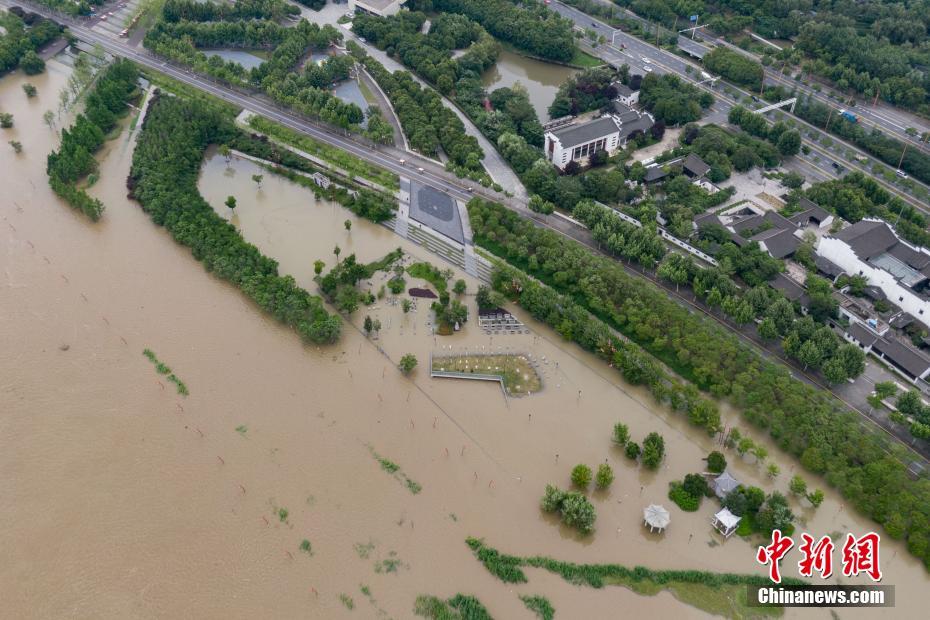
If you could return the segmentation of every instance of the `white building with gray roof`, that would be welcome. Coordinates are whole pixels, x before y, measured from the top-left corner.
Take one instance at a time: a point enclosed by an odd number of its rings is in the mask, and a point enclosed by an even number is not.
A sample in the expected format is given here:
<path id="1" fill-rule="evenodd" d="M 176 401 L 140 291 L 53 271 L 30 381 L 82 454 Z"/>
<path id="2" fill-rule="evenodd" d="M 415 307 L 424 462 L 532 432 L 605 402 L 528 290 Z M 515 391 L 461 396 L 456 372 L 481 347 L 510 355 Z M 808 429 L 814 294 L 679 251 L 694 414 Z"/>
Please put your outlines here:
<path id="1" fill-rule="evenodd" d="M 620 146 L 620 127 L 611 115 L 584 122 L 570 125 L 545 133 L 545 152 L 547 159 L 562 171 L 570 161 L 575 161 L 580 165 L 587 164 L 591 155 L 600 150 L 604 150 L 610 155 L 616 152 Z"/>

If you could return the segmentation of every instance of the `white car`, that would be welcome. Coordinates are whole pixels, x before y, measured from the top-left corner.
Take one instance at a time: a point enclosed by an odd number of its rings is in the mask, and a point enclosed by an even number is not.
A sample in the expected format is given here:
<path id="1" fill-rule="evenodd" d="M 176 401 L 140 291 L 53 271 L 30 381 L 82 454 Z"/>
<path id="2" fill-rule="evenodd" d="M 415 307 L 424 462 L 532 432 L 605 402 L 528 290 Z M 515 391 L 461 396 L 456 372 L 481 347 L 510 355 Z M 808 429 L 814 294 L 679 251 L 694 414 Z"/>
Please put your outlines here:
<path id="1" fill-rule="evenodd" d="M 424 172 L 424 168 L 420 167 L 418 167 L 417 170 L 418 172 L 422 173 Z"/>
<path id="2" fill-rule="evenodd" d="M 906 179 L 908 178 L 908 174 L 902 170 L 897 168 L 896 172 L 897 176 L 902 177 L 900 178 Z"/>
<path id="3" fill-rule="evenodd" d="M 645 57 L 642 57 L 642 61 L 647 64 L 651 62 L 649 58 Z"/>
<path id="4" fill-rule="evenodd" d="M 653 67 L 649 65 L 645 65 L 643 69 L 645 72 L 650 73 L 653 71 Z"/>
<path id="5" fill-rule="evenodd" d="M 108 16 L 106 15 L 102 15 L 100 18 L 101 21 L 106 21 L 108 18 Z"/>

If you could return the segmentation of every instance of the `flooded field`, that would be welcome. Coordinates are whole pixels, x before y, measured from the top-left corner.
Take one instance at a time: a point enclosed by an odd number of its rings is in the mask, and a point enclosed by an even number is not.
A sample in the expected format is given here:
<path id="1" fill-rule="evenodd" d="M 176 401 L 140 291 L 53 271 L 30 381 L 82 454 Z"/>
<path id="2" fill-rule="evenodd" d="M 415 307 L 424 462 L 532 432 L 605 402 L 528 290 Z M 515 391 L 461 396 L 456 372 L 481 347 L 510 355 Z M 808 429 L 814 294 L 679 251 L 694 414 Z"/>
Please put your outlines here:
<path id="1" fill-rule="evenodd" d="M 510 87 L 519 81 L 527 90 L 541 123 L 550 120 L 547 109 L 554 99 L 560 85 L 570 76 L 577 73 L 576 69 L 537 60 L 520 55 L 505 49 L 501 53 L 496 63 L 483 74 L 482 83 L 489 91 L 503 87 Z"/>
<path id="2" fill-rule="evenodd" d="M 57 139 L 40 119 L 68 78 L 64 66 L 50 61 L 48 73 L 28 79 L 40 89 L 37 100 L 25 99 L 20 73 L 0 79 L 0 97 L 17 126 L 2 135 L 24 142 L 21 156 L 0 147 L 0 165 L 7 190 L 0 194 L 0 410 L 0 545 L 6 556 L 0 570 L 0 598 L 9 617 L 153 618 L 376 617 L 378 607 L 394 618 L 409 618 L 417 594 L 474 594 L 499 618 L 530 618 L 517 594 L 545 594 L 563 618 L 609 618 L 626 613 L 689 618 L 706 615 L 665 593 L 647 598 L 621 588 L 583 589 L 537 569 L 527 572 L 531 583 L 513 587 L 497 581 L 471 555 L 463 540 L 476 535 L 502 551 L 577 561 L 762 574 L 751 544 L 735 536 L 722 544 L 708 524 L 715 502 L 706 501 L 698 513 L 683 513 L 666 498 L 668 483 L 700 468 L 714 441 L 675 415 L 655 408 L 648 394 L 623 384 L 617 373 L 512 308 L 532 333 L 489 337 L 472 321 L 453 337 L 432 336 L 426 303 L 408 315 L 386 298 L 356 312 L 337 346 L 310 348 L 204 269 L 124 195 L 133 145 L 128 127 L 101 152 L 100 180 L 90 191 L 108 205 L 102 221 L 93 225 L 56 199 L 46 184 L 45 157 Z M 201 190 L 212 205 L 302 285 L 313 291 L 313 261 L 321 258 L 332 267 L 334 245 L 369 262 L 400 246 L 413 258 L 448 267 L 419 247 L 245 161 L 209 154 L 202 169 Z M 467 349 L 476 352 L 528 352 L 541 362 L 542 393 L 507 400 L 496 383 L 429 379 L 429 353 Z M 594 466 L 607 459 L 618 475 L 610 491 L 590 494 L 598 513 L 595 535 L 580 540 L 537 506 L 546 482 L 568 487 L 570 467 L 581 462 Z M 885 583 L 896 585 L 897 607 L 884 615 L 916 618 L 930 578 L 900 544 L 887 541 L 882 546 Z M 634 441 L 655 430 L 665 437 L 667 459 L 657 473 L 635 468 L 609 442 L 616 421 L 628 424 Z M 842 506 L 836 493 L 830 492 L 817 512 L 791 506 L 807 520 L 798 531 L 865 533 L 872 524 Z M 783 472 L 773 486 L 760 468 L 727 452 L 733 474 L 744 482 L 785 490 L 795 464 L 766 443 Z M 670 508 L 672 522 L 664 536 L 643 533 L 642 507 L 655 501 Z M 191 394 L 182 398 L 141 353 L 147 347 L 185 383 Z M 423 489 L 415 495 L 381 467 L 372 452 L 392 461 Z M 406 379 L 395 367 L 404 353 L 415 353 L 421 365 Z M 378 339 L 365 337 L 360 325 L 367 313 L 383 325 Z M 791 610 L 786 616 L 830 618 L 827 610 Z M 234 214 L 222 205 L 228 194 L 238 198 Z M 866 610 L 850 610 L 842 618 L 871 618 Z M 466 277 L 470 311 L 477 282 Z M 347 610 L 339 595 L 354 598 L 355 612 Z M 387 278 L 376 273 L 371 285 L 376 291 Z M 368 585 L 375 604 L 359 591 Z M 260 189 L 250 177 L 266 175 Z"/>

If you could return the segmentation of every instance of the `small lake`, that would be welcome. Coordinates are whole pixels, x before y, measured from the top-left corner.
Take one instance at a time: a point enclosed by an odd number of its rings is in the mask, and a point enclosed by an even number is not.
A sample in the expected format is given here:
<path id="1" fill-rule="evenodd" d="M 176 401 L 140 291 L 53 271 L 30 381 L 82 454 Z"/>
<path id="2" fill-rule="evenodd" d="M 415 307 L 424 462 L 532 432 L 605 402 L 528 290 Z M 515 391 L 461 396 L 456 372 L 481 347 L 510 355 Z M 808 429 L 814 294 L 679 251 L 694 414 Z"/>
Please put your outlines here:
<path id="1" fill-rule="evenodd" d="M 482 77 L 482 84 L 490 91 L 503 87 L 510 87 L 519 81 L 528 90 L 531 101 L 541 122 L 550 120 L 547 110 L 562 83 L 579 71 L 569 67 L 540 61 L 522 56 L 507 50 L 502 50 L 497 63 L 486 71 Z"/>
<path id="2" fill-rule="evenodd" d="M 259 56 L 257 52 L 252 51 L 221 49 L 203 49 L 203 53 L 209 57 L 218 56 L 227 61 L 231 61 L 240 64 L 246 69 L 256 68 L 267 60 Z"/>

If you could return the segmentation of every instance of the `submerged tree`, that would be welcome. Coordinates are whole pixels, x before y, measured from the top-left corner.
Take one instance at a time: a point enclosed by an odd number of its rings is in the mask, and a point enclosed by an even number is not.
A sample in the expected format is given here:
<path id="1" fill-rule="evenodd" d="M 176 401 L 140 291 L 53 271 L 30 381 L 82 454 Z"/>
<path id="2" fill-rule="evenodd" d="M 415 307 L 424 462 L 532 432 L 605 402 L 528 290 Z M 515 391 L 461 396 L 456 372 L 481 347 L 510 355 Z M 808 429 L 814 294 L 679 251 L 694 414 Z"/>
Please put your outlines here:
<path id="1" fill-rule="evenodd" d="M 415 355 L 408 353 L 403 356 L 400 361 L 398 365 L 399 368 L 404 375 L 409 375 L 417 365 L 418 361 Z"/>

